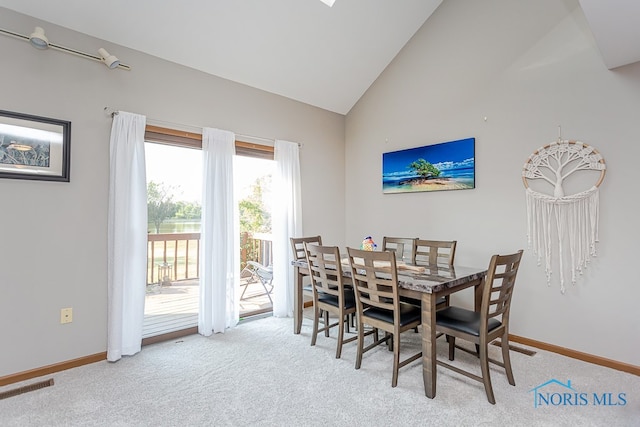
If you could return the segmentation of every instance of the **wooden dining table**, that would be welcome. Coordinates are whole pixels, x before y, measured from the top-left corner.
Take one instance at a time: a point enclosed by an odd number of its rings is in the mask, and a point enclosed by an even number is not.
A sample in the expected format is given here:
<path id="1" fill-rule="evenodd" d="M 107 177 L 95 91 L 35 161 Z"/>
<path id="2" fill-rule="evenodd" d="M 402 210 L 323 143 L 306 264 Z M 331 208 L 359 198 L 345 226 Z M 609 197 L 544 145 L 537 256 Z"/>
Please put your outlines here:
<path id="1" fill-rule="evenodd" d="M 439 265 L 414 266 L 400 262 L 397 267 L 399 292 L 401 296 L 409 297 L 421 301 L 422 321 L 422 358 L 425 395 L 430 398 L 434 398 L 436 394 L 436 330 L 435 325 L 436 303 L 437 299 L 468 288 L 474 287 L 474 300 L 475 310 L 479 311 L 482 298 L 482 289 L 487 272 L 487 268 L 480 268 L 461 266 Z M 301 329 L 303 308 L 303 284 L 305 273 L 308 274 L 307 264 L 305 260 L 292 261 L 295 275 L 294 302 L 294 333 L 299 334 Z M 345 277 L 351 277 L 351 269 L 343 267 L 343 273 Z"/>

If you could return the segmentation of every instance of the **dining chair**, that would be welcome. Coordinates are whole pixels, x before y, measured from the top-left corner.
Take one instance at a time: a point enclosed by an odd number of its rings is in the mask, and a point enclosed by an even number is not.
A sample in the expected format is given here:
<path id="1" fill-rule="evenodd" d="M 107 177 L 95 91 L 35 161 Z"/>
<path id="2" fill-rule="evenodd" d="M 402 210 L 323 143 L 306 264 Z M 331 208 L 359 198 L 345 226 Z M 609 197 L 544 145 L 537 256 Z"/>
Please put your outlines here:
<path id="1" fill-rule="evenodd" d="M 338 332 L 336 358 L 340 358 L 342 349 L 344 343 L 355 341 L 357 336 L 344 339 L 345 324 L 349 327 L 350 315 L 355 314 L 356 310 L 355 296 L 352 287 L 345 284 L 341 263 L 339 248 L 334 246 L 320 246 L 304 242 L 304 246 L 311 279 L 314 311 L 313 328 L 311 345 L 315 346 L 318 333 L 325 332 L 327 337 L 331 328 L 338 326 Z M 337 316 L 337 321 L 329 324 L 329 312 Z M 320 316 L 324 313 L 324 328 L 319 328 Z"/>
<path id="2" fill-rule="evenodd" d="M 316 236 L 294 238 L 290 238 L 291 245 L 293 254 L 293 260 L 297 261 L 306 259 L 305 246 L 304 248 L 305 243 L 311 244 L 322 245 L 322 239 L 320 235 Z M 307 296 L 312 296 L 312 288 L 310 283 L 307 285 L 303 286 L 303 291 Z M 300 268 L 299 273 L 309 277 L 309 273 L 310 274 L 309 270 L 304 268 Z"/>
<path id="3" fill-rule="evenodd" d="M 306 255 L 304 245 L 305 243 L 314 244 L 322 246 L 322 239 L 320 235 L 316 236 L 302 237 L 294 237 L 290 238 L 293 255 L 293 260 L 306 260 Z M 309 274 L 308 270 L 306 274 Z"/>
<path id="4" fill-rule="evenodd" d="M 439 365 L 445 367 L 470 378 L 483 383 L 488 401 L 492 404 L 496 404 L 490 378 L 489 362 L 504 368 L 506 373 L 509 384 L 515 386 L 509 354 L 509 324 L 510 306 L 516 278 L 523 251 L 519 250 L 516 254 L 504 255 L 494 255 L 491 259 L 483 287 L 481 307 L 479 312 L 469 310 L 454 306 L 447 307 L 436 312 L 436 331 L 444 333 L 449 344 L 449 360 L 453 361 L 455 356 L 456 338 L 462 339 L 474 343 L 476 348 L 475 355 L 479 357 L 481 369 L 481 377 L 440 360 L 435 361 Z M 489 343 L 497 338 L 501 338 L 502 362 L 489 358 L 488 351 Z"/>
<path id="5" fill-rule="evenodd" d="M 429 265 L 440 264 L 453 265 L 455 256 L 457 241 L 450 241 L 428 240 L 416 239 L 414 242 L 412 263 L 419 265 Z"/>
<path id="6" fill-rule="evenodd" d="M 291 247 L 294 261 L 306 260 L 306 257 L 304 245 L 305 243 L 322 245 L 322 239 L 320 235 L 316 236 L 300 237 L 294 237 L 290 238 Z M 300 277 L 295 279 L 299 280 L 303 283 L 302 288 L 302 295 L 312 298 L 313 296 L 312 283 L 304 284 L 304 278 L 310 275 L 309 269 L 300 267 L 295 269 Z M 302 313 L 304 306 L 304 301 L 299 309 L 301 311 L 297 315 L 297 323 L 294 328 L 295 331 L 300 332 L 302 321 Z"/>
<path id="7" fill-rule="evenodd" d="M 347 248 L 349 261 L 356 301 L 358 328 L 358 341 L 356 363 L 355 368 L 360 369 L 364 353 L 385 342 L 393 348 L 394 361 L 393 365 L 392 388 L 397 386 L 399 368 L 422 357 L 422 352 L 415 354 L 400 361 L 400 334 L 405 331 L 413 329 L 421 324 L 421 308 L 400 302 L 399 294 L 396 258 L 392 252 L 388 251 L 381 252 L 369 251 Z M 373 343 L 365 347 L 364 342 L 364 325 L 369 325 L 375 329 L 385 331 L 385 336 L 380 338 L 375 334 Z"/>
<path id="8" fill-rule="evenodd" d="M 382 251 L 390 251 L 394 253 L 396 257 L 396 259 L 400 261 L 411 262 L 413 257 L 413 252 L 414 244 L 417 238 L 407 238 L 391 237 L 383 236 Z"/>
<path id="9" fill-rule="evenodd" d="M 454 264 L 457 241 L 447 241 L 431 240 L 415 239 L 412 253 L 413 255 L 412 264 L 419 265 L 426 265 L 445 264 L 450 266 Z M 450 305 L 450 298 L 448 295 L 437 301 L 437 307 L 442 308 Z"/>

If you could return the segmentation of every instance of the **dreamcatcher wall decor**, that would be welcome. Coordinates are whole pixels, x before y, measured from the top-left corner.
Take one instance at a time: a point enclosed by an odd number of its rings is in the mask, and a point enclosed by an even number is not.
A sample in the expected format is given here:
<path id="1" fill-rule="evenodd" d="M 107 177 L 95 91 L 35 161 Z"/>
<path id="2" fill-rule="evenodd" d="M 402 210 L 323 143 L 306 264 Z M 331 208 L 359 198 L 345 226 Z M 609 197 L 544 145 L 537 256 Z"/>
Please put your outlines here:
<path id="1" fill-rule="evenodd" d="M 565 292 L 565 280 L 563 266 L 564 250 L 569 249 L 572 285 L 576 283 L 578 275 L 581 275 L 592 257 L 596 257 L 596 243 L 598 239 L 599 199 L 599 187 L 605 177 L 606 167 L 603 157 L 595 148 L 578 141 L 559 140 L 544 146 L 533 152 L 524 165 L 522 173 L 522 177 L 526 192 L 527 218 L 527 232 L 528 244 L 537 258 L 538 265 L 541 265 L 543 255 L 548 286 L 551 284 L 552 236 L 552 228 L 555 227 L 557 235 L 557 256 L 560 273 L 561 293 Z M 588 189 L 569 195 L 565 194 L 563 184 L 568 176 L 580 171 L 599 171 L 599 174 L 583 174 L 585 178 L 593 179 L 596 183 Z M 529 185 L 529 180 L 542 180 L 552 187 L 552 195 L 532 190 Z"/>

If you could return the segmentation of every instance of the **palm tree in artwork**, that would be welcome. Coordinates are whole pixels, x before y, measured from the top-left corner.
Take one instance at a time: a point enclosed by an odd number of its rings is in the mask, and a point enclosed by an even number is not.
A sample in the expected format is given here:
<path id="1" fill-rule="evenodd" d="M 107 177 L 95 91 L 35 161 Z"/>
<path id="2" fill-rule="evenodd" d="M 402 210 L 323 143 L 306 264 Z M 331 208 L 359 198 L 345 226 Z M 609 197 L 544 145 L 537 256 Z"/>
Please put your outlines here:
<path id="1" fill-rule="evenodd" d="M 419 176 L 426 179 L 440 177 L 441 171 L 429 162 L 421 158 L 409 164 L 409 168 L 413 169 Z"/>

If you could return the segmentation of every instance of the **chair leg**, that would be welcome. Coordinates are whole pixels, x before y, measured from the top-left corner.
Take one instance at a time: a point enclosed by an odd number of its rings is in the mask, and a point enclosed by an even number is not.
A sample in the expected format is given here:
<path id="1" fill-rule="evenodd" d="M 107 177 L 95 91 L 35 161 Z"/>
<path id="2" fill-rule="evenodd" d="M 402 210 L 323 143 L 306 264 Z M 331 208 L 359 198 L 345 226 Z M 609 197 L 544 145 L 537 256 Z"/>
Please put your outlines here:
<path id="1" fill-rule="evenodd" d="M 330 336 L 329 329 L 328 324 L 329 326 L 329 312 L 325 310 L 324 309 L 324 314 L 325 332 L 325 337 L 329 337 Z"/>
<path id="2" fill-rule="evenodd" d="M 400 360 L 400 341 L 399 336 L 392 335 L 393 347 L 394 359 L 393 370 L 392 383 L 392 387 L 396 387 L 398 380 L 398 375 Z"/>
<path id="3" fill-rule="evenodd" d="M 341 356 L 341 354 L 345 329 L 345 322 L 349 319 L 345 319 L 345 316 L 342 316 L 339 323 L 339 328 L 337 342 L 336 358 L 339 359 Z"/>
<path id="4" fill-rule="evenodd" d="M 240 299 L 241 300 L 243 300 L 244 296 L 245 293 L 248 287 L 249 283 L 248 282 L 245 284 L 241 286 L 244 286 L 244 288 L 241 294 Z"/>
<path id="5" fill-rule="evenodd" d="M 492 404 L 495 404 L 495 400 L 492 387 L 489 368 L 488 351 L 488 343 L 484 342 L 480 347 L 480 358 L 482 377 L 484 386 L 488 401 Z"/>
<path id="6" fill-rule="evenodd" d="M 357 330 L 358 334 L 357 339 L 357 352 L 355 365 L 355 369 L 360 369 L 363 355 L 364 343 L 364 324 L 360 323 L 359 324 Z"/>
<path id="7" fill-rule="evenodd" d="M 317 304 L 314 304 L 314 311 L 313 330 L 312 335 L 311 346 L 315 346 L 319 327 L 319 323 L 320 311 Z"/>
<path id="8" fill-rule="evenodd" d="M 449 345 L 449 361 L 453 361 L 455 357 L 455 336 L 447 335 L 446 335 L 446 339 Z"/>
<path id="9" fill-rule="evenodd" d="M 515 382 L 512 370 L 510 359 L 509 345 L 508 338 L 508 333 L 505 332 L 504 336 L 501 338 L 501 342 L 502 354 L 504 366 L 508 380 L 510 385 L 515 386 Z"/>
<path id="10" fill-rule="evenodd" d="M 268 290 L 266 282 L 261 278 L 259 277 L 260 280 L 259 280 L 263 287 L 265 291 L 265 293 L 269 299 L 271 303 L 272 304 L 273 304 L 272 297 L 271 299 L 270 291 Z"/>

